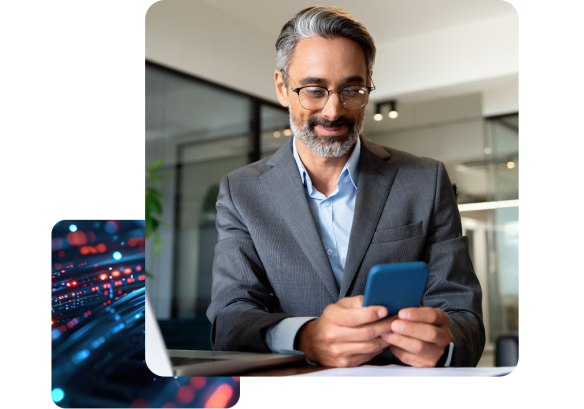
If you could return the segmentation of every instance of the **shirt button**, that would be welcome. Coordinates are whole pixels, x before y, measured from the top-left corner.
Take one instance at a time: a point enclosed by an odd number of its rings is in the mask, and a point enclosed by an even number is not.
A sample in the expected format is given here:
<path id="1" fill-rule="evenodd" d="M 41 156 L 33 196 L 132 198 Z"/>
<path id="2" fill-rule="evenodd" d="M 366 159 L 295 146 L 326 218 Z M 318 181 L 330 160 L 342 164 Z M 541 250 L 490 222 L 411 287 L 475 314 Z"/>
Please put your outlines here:
<path id="1" fill-rule="evenodd" d="M 328 249 L 327 252 L 328 255 L 332 255 L 333 254 L 333 250 L 332 249 Z"/>
<path id="2" fill-rule="evenodd" d="M 328 200 L 326 203 L 325 201 L 325 205 L 326 207 L 330 207 L 331 205 L 331 204 Z"/>

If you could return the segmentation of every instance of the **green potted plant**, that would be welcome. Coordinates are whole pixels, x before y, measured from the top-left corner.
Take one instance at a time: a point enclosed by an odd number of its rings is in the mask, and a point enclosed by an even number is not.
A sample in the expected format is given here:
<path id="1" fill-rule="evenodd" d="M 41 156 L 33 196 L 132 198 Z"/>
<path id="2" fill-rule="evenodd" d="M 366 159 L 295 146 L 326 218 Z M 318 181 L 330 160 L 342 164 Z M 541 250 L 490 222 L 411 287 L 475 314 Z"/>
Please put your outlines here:
<path id="1" fill-rule="evenodd" d="M 159 255 L 162 248 L 162 243 L 158 229 L 161 224 L 173 230 L 172 226 L 162 220 L 162 195 L 156 190 L 147 186 L 146 187 L 146 240 L 153 236 L 154 242 L 154 254 Z M 164 162 L 163 160 L 159 160 L 146 168 L 146 181 L 150 181 L 160 188 L 160 180 L 169 177 L 169 175 L 154 175 L 151 173 L 161 167 Z M 149 278 L 155 278 L 152 274 L 146 271 L 146 276 Z"/>

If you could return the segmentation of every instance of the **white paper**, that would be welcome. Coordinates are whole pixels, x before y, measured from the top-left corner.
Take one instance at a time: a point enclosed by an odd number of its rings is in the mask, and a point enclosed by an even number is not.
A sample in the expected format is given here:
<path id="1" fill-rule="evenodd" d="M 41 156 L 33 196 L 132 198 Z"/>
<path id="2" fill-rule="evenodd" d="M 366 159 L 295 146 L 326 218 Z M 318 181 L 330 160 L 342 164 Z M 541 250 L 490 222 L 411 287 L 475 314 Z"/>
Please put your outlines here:
<path id="1" fill-rule="evenodd" d="M 338 368 L 319 371 L 295 376 L 339 377 L 345 376 L 346 377 L 381 377 L 437 377 L 445 377 L 490 377 L 507 375 L 513 371 L 516 367 L 499 367 L 489 368 L 485 367 L 475 368 L 456 368 L 452 367 L 442 368 L 421 368 L 407 367 L 395 365 L 387 366 L 363 366 L 352 368 Z"/>

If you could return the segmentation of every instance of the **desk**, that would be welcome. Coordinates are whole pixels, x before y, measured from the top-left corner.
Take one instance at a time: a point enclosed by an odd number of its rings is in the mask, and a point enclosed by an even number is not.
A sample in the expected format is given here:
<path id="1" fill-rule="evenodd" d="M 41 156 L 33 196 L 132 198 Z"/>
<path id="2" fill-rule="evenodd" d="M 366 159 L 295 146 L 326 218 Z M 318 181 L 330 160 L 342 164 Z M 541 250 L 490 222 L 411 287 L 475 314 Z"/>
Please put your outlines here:
<path id="1" fill-rule="evenodd" d="M 320 376 L 319 371 L 332 370 L 322 374 L 322 376 L 364 376 L 403 377 L 483 377 L 493 377 L 504 376 L 512 372 L 515 367 L 492 367 L 470 368 L 416 368 L 396 365 L 382 366 L 362 366 L 355 368 L 334 368 L 310 365 L 302 363 L 288 365 L 260 370 L 256 370 L 243 373 L 235 376 L 251 377 L 254 376 L 290 376 L 297 375 Z"/>
<path id="2" fill-rule="evenodd" d="M 334 369 L 330 367 L 316 366 L 301 362 L 282 366 L 257 370 L 253 370 L 236 375 L 237 376 L 245 376 L 243 377 L 251 376 L 263 376 L 267 377 L 276 376 L 288 376 L 312 373 L 328 369 Z"/>

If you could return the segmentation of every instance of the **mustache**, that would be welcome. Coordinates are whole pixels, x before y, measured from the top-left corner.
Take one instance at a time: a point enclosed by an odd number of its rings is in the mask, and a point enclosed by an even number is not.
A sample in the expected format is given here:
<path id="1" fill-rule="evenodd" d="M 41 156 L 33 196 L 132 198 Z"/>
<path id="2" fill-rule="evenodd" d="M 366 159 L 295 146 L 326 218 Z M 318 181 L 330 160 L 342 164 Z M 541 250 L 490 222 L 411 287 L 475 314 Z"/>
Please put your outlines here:
<path id="1" fill-rule="evenodd" d="M 353 118 L 346 116 L 342 116 L 333 121 L 312 116 L 308 119 L 307 123 L 312 130 L 316 125 L 329 128 L 336 128 L 344 126 L 351 128 L 355 126 L 355 121 Z"/>

